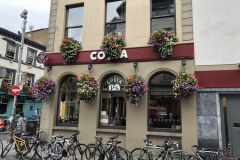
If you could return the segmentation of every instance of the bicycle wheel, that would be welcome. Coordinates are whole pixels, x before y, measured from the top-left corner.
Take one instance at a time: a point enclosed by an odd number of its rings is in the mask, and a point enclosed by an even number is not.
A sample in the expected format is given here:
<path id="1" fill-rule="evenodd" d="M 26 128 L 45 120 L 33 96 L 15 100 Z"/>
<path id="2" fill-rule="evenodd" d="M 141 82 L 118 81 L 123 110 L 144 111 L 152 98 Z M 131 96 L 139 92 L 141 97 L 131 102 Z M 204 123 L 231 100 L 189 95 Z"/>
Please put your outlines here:
<path id="1" fill-rule="evenodd" d="M 131 155 L 133 160 L 146 160 L 147 158 L 147 150 L 143 148 L 135 148 L 135 149 L 131 151 Z"/>
<path id="2" fill-rule="evenodd" d="M 186 154 L 188 155 L 185 155 L 180 159 L 185 160 L 200 160 L 200 158 L 196 156 L 191 154 Z"/>
<path id="3" fill-rule="evenodd" d="M 68 146 L 67 153 L 67 160 L 76 160 L 76 158 L 75 149 L 73 145 L 69 145 L 71 146 Z"/>
<path id="4" fill-rule="evenodd" d="M 12 147 L 13 143 L 13 140 L 10 140 L 10 141 L 6 147 L 4 149 L 2 153 L 2 158 L 4 158 L 8 153 Z"/>
<path id="5" fill-rule="evenodd" d="M 3 144 L 1 140 L 0 141 L 0 155 L 2 155 L 3 149 Z"/>
<path id="6" fill-rule="evenodd" d="M 42 141 L 38 141 L 37 144 L 36 150 L 36 154 L 41 160 L 42 158 L 42 148 L 44 145 L 48 143 L 49 142 Z M 44 151 L 46 150 L 44 149 L 43 149 Z M 49 158 L 47 157 L 46 157 L 44 158 Z"/>
<path id="7" fill-rule="evenodd" d="M 49 158 L 50 156 L 51 150 L 52 152 L 52 147 L 53 147 L 51 143 L 46 143 L 44 144 L 42 143 L 40 155 L 41 155 L 41 159 L 43 159 L 44 160 Z M 41 145 L 40 143 L 39 146 Z"/>
<path id="8" fill-rule="evenodd" d="M 88 147 L 90 151 L 90 153 L 89 160 L 104 160 L 106 158 L 107 160 L 107 158 L 104 153 L 101 153 L 99 149 L 95 148 L 94 146 L 89 146 L 91 147 Z"/>
<path id="9" fill-rule="evenodd" d="M 36 154 L 36 144 L 34 143 L 32 144 L 27 141 L 26 140 L 26 145 L 22 143 L 21 152 L 22 150 L 21 154 L 23 159 L 26 160 L 33 160 L 31 159 L 35 158 Z"/>
<path id="10" fill-rule="evenodd" d="M 77 144 L 74 149 L 75 150 L 76 160 L 81 160 L 79 159 L 84 160 L 88 160 L 90 158 L 90 154 L 91 154 L 90 150 L 87 145 L 83 144 Z"/>
<path id="11" fill-rule="evenodd" d="M 128 160 L 128 154 L 126 150 L 122 148 L 118 147 L 115 149 L 113 149 L 115 150 L 111 152 L 112 155 L 111 156 L 113 160 Z"/>

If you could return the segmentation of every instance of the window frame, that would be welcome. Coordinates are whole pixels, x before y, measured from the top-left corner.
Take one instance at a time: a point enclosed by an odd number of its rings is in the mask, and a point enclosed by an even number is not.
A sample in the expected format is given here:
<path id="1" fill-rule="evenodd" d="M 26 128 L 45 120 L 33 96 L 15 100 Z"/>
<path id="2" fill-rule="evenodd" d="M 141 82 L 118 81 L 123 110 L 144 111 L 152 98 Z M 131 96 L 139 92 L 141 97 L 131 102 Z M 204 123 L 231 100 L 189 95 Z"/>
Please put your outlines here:
<path id="1" fill-rule="evenodd" d="M 28 47 L 27 50 L 26 63 L 28 65 L 36 66 L 36 56 L 38 51 L 35 49 Z M 33 63 L 28 63 L 29 51 L 33 51 L 34 52 L 34 56 L 32 62 Z"/>
<path id="2" fill-rule="evenodd" d="M 34 82 L 35 76 L 35 74 L 29 73 L 27 73 L 26 76 L 30 75 L 31 78 L 30 87 L 32 87 Z M 26 81 L 25 83 L 22 88 L 24 88 L 25 85 L 26 87 Z M 26 80 L 26 79 L 25 78 L 25 80 Z"/>
<path id="3" fill-rule="evenodd" d="M 64 82 L 67 78 L 73 77 L 77 78 L 77 76 L 73 75 L 68 75 L 66 76 L 62 79 L 60 84 L 58 88 L 59 89 L 58 92 L 58 97 L 57 106 L 57 110 L 56 115 L 57 113 L 56 118 L 56 126 L 72 127 L 79 127 L 79 123 L 80 113 L 78 118 L 78 122 L 77 124 L 71 123 L 67 124 L 69 123 L 58 123 L 58 121 L 59 115 L 58 115 L 60 111 L 60 102 L 59 104 L 61 97 L 60 98 L 61 92 L 61 87 Z M 79 113 L 80 111 L 80 104 L 79 106 Z M 76 92 L 77 93 L 78 93 L 77 89 Z M 69 91 L 71 92 L 74 90 Z"/>
<path id="4" fill-rule="evenodd" d="M 6 68 L 7 72 L 9 71 L 13 72 L 12 75 L 11 85 L 13 86 L 15 83 L 16 70 L 8 68 Z M 4 77 L 1 83 L 1 88 L 3 88 L 3 84 L 5 77 Z"/>
<path id="5" fill-rule="evenodd" d="M 17 62 L 18 58 L 19 45 L 13 41 L 7 40 L 6 39 L 7 43 L 5 57 L 8 59 L 16 60 Z M 14 45 L 15 47 L 14 57 L 13 58 L 9 58 L 8 55 L 8 51 L 9 49 L 8 48 L 10 44 Z"/>
<path id="6" fill-rule="evenodd" d="M 101 84 L 100 91 L 99 107 L 98 123 L 98 128 L 101 129 L 115 129 L 122 130 L 126 130 L 126 126 L 107 126 L 101 125 L 100 121 L 102 108 L 102 92 L 113 93 L 117 91 L 114 91 L 104 91 L 103 88 L 103 81 L 104 83 L 106 79 L 114 75 L 118 75 L 118 76 L 122 77 L 123 81 L 124 81 L 124 80 L 123 76 L 117 73 L 111 73 L 107 75 L 106 75 L 103 80 Z M 121 91 L 118 91 L 118 92 L 122 92 Z M 122 90 L 123 93 L 124 91 Z M 124 101 L 124 98 L 123 99 Z"/>
<path id="7" fill-rule="evenodd" d="M 81 7 L 83 7 L 84 10 L 84 4 L 80 4 L 82 5 L 70 6 L 66 6 L 66 11 L 65 26 L 65 31 L 64 36 L 67 37 L 68 37 L 67 32 L 68 29 L 81 28 L 82 30 L 83 26 L 83 25 L 72 26 L 70 27 L 67 26 L 69 13 L 69 9 Z M 82 43 L 82 40 L 79 42 Z M 83 14 L 82 17 L 84 16 Z M 84 12 L 83 13 L 84 15 Z"/>
<path id="8" fill-rule="evenodd" d="M 148 86 L 149 89 L 147 91 L 147 104 L 148 108 L 147 115 L 147 125 L 148 131 L 162 132 L 177 133 L 182 133 L 182 113 L 181 100 L 179 100 L 180 118 L 180 124 L 181 128 L 180 129 L 158 128 L 151 127 L 149 126 L 150 110 L 150 102 L 149 104 L 150 97 L 150 93 L 152 90 L 151 91 L 151 86 Z M 157 72 L 152 75 L 149 80 L 148 84 L 150 84 L 150 82 L 153 78 L 159 74 L 164 73 L 170 74 L 174 76 L 175 77 L 176 77 L 173 73 L 166 71 L 159 71 L 161 72 Z M 175 99 L 173 95 L 172 99 Z M 157 85 L 160 86 L 164 86 L 162 85 Z M 157 91 L 159 90 L 155 90 L 153 91 Z"/>
<path id="9" fill-rule="evenodd" d="M 163 15 L 153 16 L 152 11 L 152 1 L 154 0 L 151 0 L 150 9 L 151 7 L 150 12 L 150 34 L 155 31 L 152 30 L 152 20 L 155 19 L 159 19 L 169 17 L 174 17 L 174 30 L 175 36 L 177 34 L 176 31 L 176 0 L 172 0 L 174 1 L 174 14 L 169 14 Z"/>
<path id="10" fill-rule="evenodd" d="M 119 1 L 123 1 L 121 0 L 106 0 L 105 7 L 105 30 L 104 28 L 105 32 L 104 30 L 104 35 L 107 36 L 107 25 L 112 24 L 120 24 L 125 23 L 125 36 L 124 39 L 126 36 L 126 17 L 125 15 L 125 20 L 118 21 L 112 22 L 107 22 L 107 3 L 115 2 Z M 125 1 L 125 2 L 127 6 L 127 1 Z M 126 10 L 125 11 L 126 13 Z"/>

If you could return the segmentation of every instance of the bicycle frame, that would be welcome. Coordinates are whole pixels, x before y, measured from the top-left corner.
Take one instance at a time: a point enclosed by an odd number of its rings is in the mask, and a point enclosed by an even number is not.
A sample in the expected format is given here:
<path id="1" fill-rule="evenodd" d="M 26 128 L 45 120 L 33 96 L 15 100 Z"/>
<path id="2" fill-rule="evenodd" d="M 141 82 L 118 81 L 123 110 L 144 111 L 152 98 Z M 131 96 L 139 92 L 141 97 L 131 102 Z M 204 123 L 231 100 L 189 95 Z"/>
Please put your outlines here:
<path id="1" fill-rule="evenodd" d="M 149 146 L 151 147 L 145 147 L 143 148 L 148 148 L 147 153 L 147 158 L 149 158 L 149 154 L 153 155 L 157 160 L 162 157 L 163 158 L 165 159 L 163 160 L 168 160 L 170 155 L 172 157 L 170 158 L 176 159 L 172 152 L 171 152 L 169 148 L 166 152 L 166 154 L 162 154 L 164 153 L 162 151 L 161 153 L 155 150 L 156 149 L 160 149 L 164 151 L 165 151 L 163 148 L 159 147 L 155 147 Z"/>
<path id="2" fill-rule="evenodd" d="M 16 136 L 13 136 L 13 139 L 17 147 L 17 150 L 20 152 L 28 152 L 28 149 L 26 145 L 26 140 L 20 138 Z M 19 147 L 18 143 L 22 143 L 23 144 L 19 149 Z M 24 151 L 22 151 L 22 149 L 24 146 L 26 150 Z"/>

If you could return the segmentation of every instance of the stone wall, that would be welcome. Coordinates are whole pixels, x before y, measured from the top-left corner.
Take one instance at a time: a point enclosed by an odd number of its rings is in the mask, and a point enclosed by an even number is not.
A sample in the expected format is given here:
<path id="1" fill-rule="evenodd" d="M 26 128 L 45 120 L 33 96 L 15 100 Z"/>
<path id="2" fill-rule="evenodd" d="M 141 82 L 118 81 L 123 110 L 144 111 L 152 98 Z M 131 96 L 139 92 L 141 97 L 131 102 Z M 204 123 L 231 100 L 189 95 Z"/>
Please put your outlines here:
<path id="1" fill-rule="evenodd" d="M 193 26 L 192 9 L 192 0 L 182 0 L 181 8 L 182 12 L 182 40 L 185 41 L 193 40 Z"/>
<path id="2" fill-rule="evenodd" d="M 30 32 L 25 33 L 25 37 L 30 40 L 33 41 L 34 41 L 40 44 L 45 46 L 47 45 L 48 29 L 49 28 L 44 28 L 46 29 L 41 29 Z"/>

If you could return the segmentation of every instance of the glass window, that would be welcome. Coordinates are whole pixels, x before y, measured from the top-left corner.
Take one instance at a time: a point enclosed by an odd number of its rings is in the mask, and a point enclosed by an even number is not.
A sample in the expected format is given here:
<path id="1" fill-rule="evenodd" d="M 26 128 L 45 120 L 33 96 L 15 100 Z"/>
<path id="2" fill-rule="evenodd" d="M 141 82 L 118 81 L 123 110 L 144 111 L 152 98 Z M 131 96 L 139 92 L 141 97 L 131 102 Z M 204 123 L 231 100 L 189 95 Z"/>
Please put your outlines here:
<path id="1" fill-rule="evenodd" d="M 30 49 L 28 49 L 27 58 L 26 63 L 28 64 L 35 65 L 35 59 L 36 55 L 35 57 L 36 53 L 36 50 Z"/>
<path id="2" fill-rule="evenodd" d="M 7 74 L 6 75 L 3 79 L 2 84 L 4 84 L 4 83 L 9 85 L 13 85 L 13 79 L 14 71 L 10 70 L 7 70 Z"/>
<path id="3" fill-rule="evenodd" d="M 16 47 L 16 45 L 14 43 L 8 42 L 7 51 L 6 57 L 11 59 L 15 59 Z"/>
<path id="4" fill-rule="evenodd" d="M 153 32 L 156 30 L 161 29 L 159 28 L 165 29 L 168 31 L 175 31 L 175 7 L 174 0 L 160 0 L 162 1 L 156 0 L 152 0 L 152 9 L 151 26 L 151 32 Z"/>
<path id="5" fill-rule="evenodd" d="M 104 127 L 121 128 L 125 128 L 126 124 L 126 102 L 123 97 L 124 95 L 122 84 L 124 79 L 119 75 L 115 74 L 116 75 L 111 75 L 106 78 L 103 82 L 101 88 L 101 92 L 100 121 L 99 119 L 100 127 Z"/>
<path id="6" fill-rule="evenodd" d="M 80 105 L 80 101 L 77 96 L 77 81 L 78 83 L 77 77 L 73 76 L 71 76 L 64 79 L 60 86 L 60 90 L 58 104 L 58 110 L 57 121 L 57 125 L 61 125 L 76 126 L 78 125 L 79 113 Z"/>
<path id="7" fill-rule="evenodd" d="M 70 37 L 75 39 L 76 40 L 80 42 L 82 41 L 82 35 L 83 19 L 83 6 L 79 6 L 77 7 L 69 8 L 67 9 L 67 13 L 66 30 L 66 36 L 70 38 Z"/>
<path id="8" fill-rule="evenodd" d="M 171 81 L 175 79 L 175 77 L 173 74 L 166 72 L 161 72 L 152 77 L 149 83 L 149 120 L 148 118 L 149 124 L 149 129 L 152 130 L 160 129 L 161 130 L 180 130 L 181 128 L 181 116 L 180 101 L 175 99 L 173 93 L 173 91 Z"/>
<path id="9" fill-rule="evenodd" d="M 27 86 L 31 87 L 32 85 L 33 77 L 34 76 L 30 74 L 26 74 L 25 77 L 25 84 L 23 85 L 23 89 L 26 85 Z"/>
<path id="10" fill-rule="evenodd" d="M 7 107 L 8 103 L 5 103 L 1 102 L 1 99 L 0 101 L 0 107 L 1 105 L 0 110 L 0 114 L 6 114 L 7 112 Z M 8 101 L 7 100 L 7 102 L 8 102 Z"/>
<path id="11" fill-rule="evenodd" d="M 108 2 L 107 1 L 106 19 L 106 34 L 107 36 L 113 34 L 117 34 L 117 35 L 125 37 L 125 29 L 126 11 L 126 0 L 118 0 L 120 1 Z"/>

